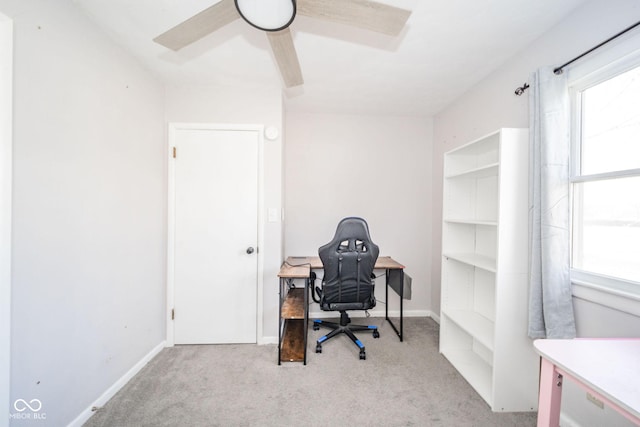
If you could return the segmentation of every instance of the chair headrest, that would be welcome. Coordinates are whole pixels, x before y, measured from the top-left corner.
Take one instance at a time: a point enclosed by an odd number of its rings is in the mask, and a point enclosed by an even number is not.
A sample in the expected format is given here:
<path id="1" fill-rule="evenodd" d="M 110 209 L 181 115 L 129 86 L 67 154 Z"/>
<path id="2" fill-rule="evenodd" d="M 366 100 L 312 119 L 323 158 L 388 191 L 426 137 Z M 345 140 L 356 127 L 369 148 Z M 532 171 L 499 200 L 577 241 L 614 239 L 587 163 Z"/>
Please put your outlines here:
<path id="1" fill-rule="evenodd" d="M 377 247 L 372 241 L 369 232 L 368 224 L 364 219 L 357 217 L 348 217 L 341 220 L 338 225 L 333 240 L 323 247 L 331 246 L 336 252 L 351 251 L 365 251 L 375 250 L 375 256 L 377 259 Z"/>

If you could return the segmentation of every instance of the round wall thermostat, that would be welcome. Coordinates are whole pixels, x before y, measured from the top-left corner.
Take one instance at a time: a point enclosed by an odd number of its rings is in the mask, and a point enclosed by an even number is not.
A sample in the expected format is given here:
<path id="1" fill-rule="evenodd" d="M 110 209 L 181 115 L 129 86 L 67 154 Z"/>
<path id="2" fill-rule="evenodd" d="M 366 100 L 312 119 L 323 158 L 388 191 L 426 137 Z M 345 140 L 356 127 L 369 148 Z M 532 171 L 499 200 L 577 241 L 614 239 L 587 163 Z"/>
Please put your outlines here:
<path id="1" fill-rule="evenodd" d="M 279 133 L 277 128 L 274 126 L 269 126 L 265 129 L 264 133 L 266 138 L 270 140 L 274 140 L 278 137 Z"/>

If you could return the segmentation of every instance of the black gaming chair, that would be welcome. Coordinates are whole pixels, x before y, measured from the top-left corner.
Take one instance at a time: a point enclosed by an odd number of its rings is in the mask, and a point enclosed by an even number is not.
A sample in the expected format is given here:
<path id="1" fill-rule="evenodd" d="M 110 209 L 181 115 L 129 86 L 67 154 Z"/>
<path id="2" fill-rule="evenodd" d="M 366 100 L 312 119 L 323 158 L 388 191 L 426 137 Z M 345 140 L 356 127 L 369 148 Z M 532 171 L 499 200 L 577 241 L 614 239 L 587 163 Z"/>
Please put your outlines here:
<path id="1" fill-rule="evenodd" d="M 341 315 L 339 324 L 320 320 L 314 320 L 313 329 L 318 330 L 320 326 L 330 328 L 331 332 L 317 340 L 316 353 L 322 353 L 322 343 L 339 334 L 346 334 L 360 349 L 360 359 L 366 359 L 365 347 L 352 331 L 359 331 L 366 330 L 373 331 L 373 338 L 380 338 L 377 326 L 352 325 L 346 310 L 367 310 L 375 307 L 373 271 L 379 252 L 378 246 L 371 241 L 367 223 L 363 218 L 349 217 L 340 221 L 332 241 L 319 248 L 318 252 L 324 268 L 324 277 L 322 281 L 322 288 L 315 289 L 319 297 L 320 308 L 324 311 L 339 311 Z"/>

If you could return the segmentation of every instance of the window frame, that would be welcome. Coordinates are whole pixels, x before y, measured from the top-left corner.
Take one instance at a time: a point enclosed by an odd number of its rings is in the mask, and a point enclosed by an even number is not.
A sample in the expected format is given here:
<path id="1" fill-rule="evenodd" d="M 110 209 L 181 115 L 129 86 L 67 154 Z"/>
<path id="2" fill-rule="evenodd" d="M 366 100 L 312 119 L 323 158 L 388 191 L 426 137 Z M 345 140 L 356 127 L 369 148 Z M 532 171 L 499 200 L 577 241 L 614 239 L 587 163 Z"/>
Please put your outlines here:
<path id="1" fill-rule="evenodd" d="M 570 155 L 570 193 L 571 225 L 570 240 L 571 258 L 573 264 L 574 238 L 574 185 L 580 183 L 591 182 L 635 176 L 640 176 L 640 169 L 633 169 L 584 175 L 580 172 L 582 125 L 582 92 L 627 71 L 640 67 L 640 49 L 628 54 L 618 56 L 618 59 L 611 59 L 611 53 L 603 55 L 587 62 L 583 65 L 570 70 L 568 78 L 570 101 L 570 138 L 571 142 Z M 640 282 L 631 281 L 616 277 L 612 277 L 576 268 L 570 265 L 570 274 L 573 296 L 581 298 L 625 312 L 640 316 Z"/>

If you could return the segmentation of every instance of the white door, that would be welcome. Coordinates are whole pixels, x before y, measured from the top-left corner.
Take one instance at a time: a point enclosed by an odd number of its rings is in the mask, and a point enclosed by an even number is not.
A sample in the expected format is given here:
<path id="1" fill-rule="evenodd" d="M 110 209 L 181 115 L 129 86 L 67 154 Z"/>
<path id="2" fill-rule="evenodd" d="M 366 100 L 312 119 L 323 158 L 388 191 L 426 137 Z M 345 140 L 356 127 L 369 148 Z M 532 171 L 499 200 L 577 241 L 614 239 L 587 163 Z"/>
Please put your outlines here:
<path id="1" fill-rule="evenodd" d="M 174 343 L 179 344 L 256 343 L 257 299 L 258 155 L 259 135 L 257 131 L 242 130 L 194 129 L 176 129 L 174 136 L 176 152 L 174 171 L 175 194 L 174 275 Z"/>

